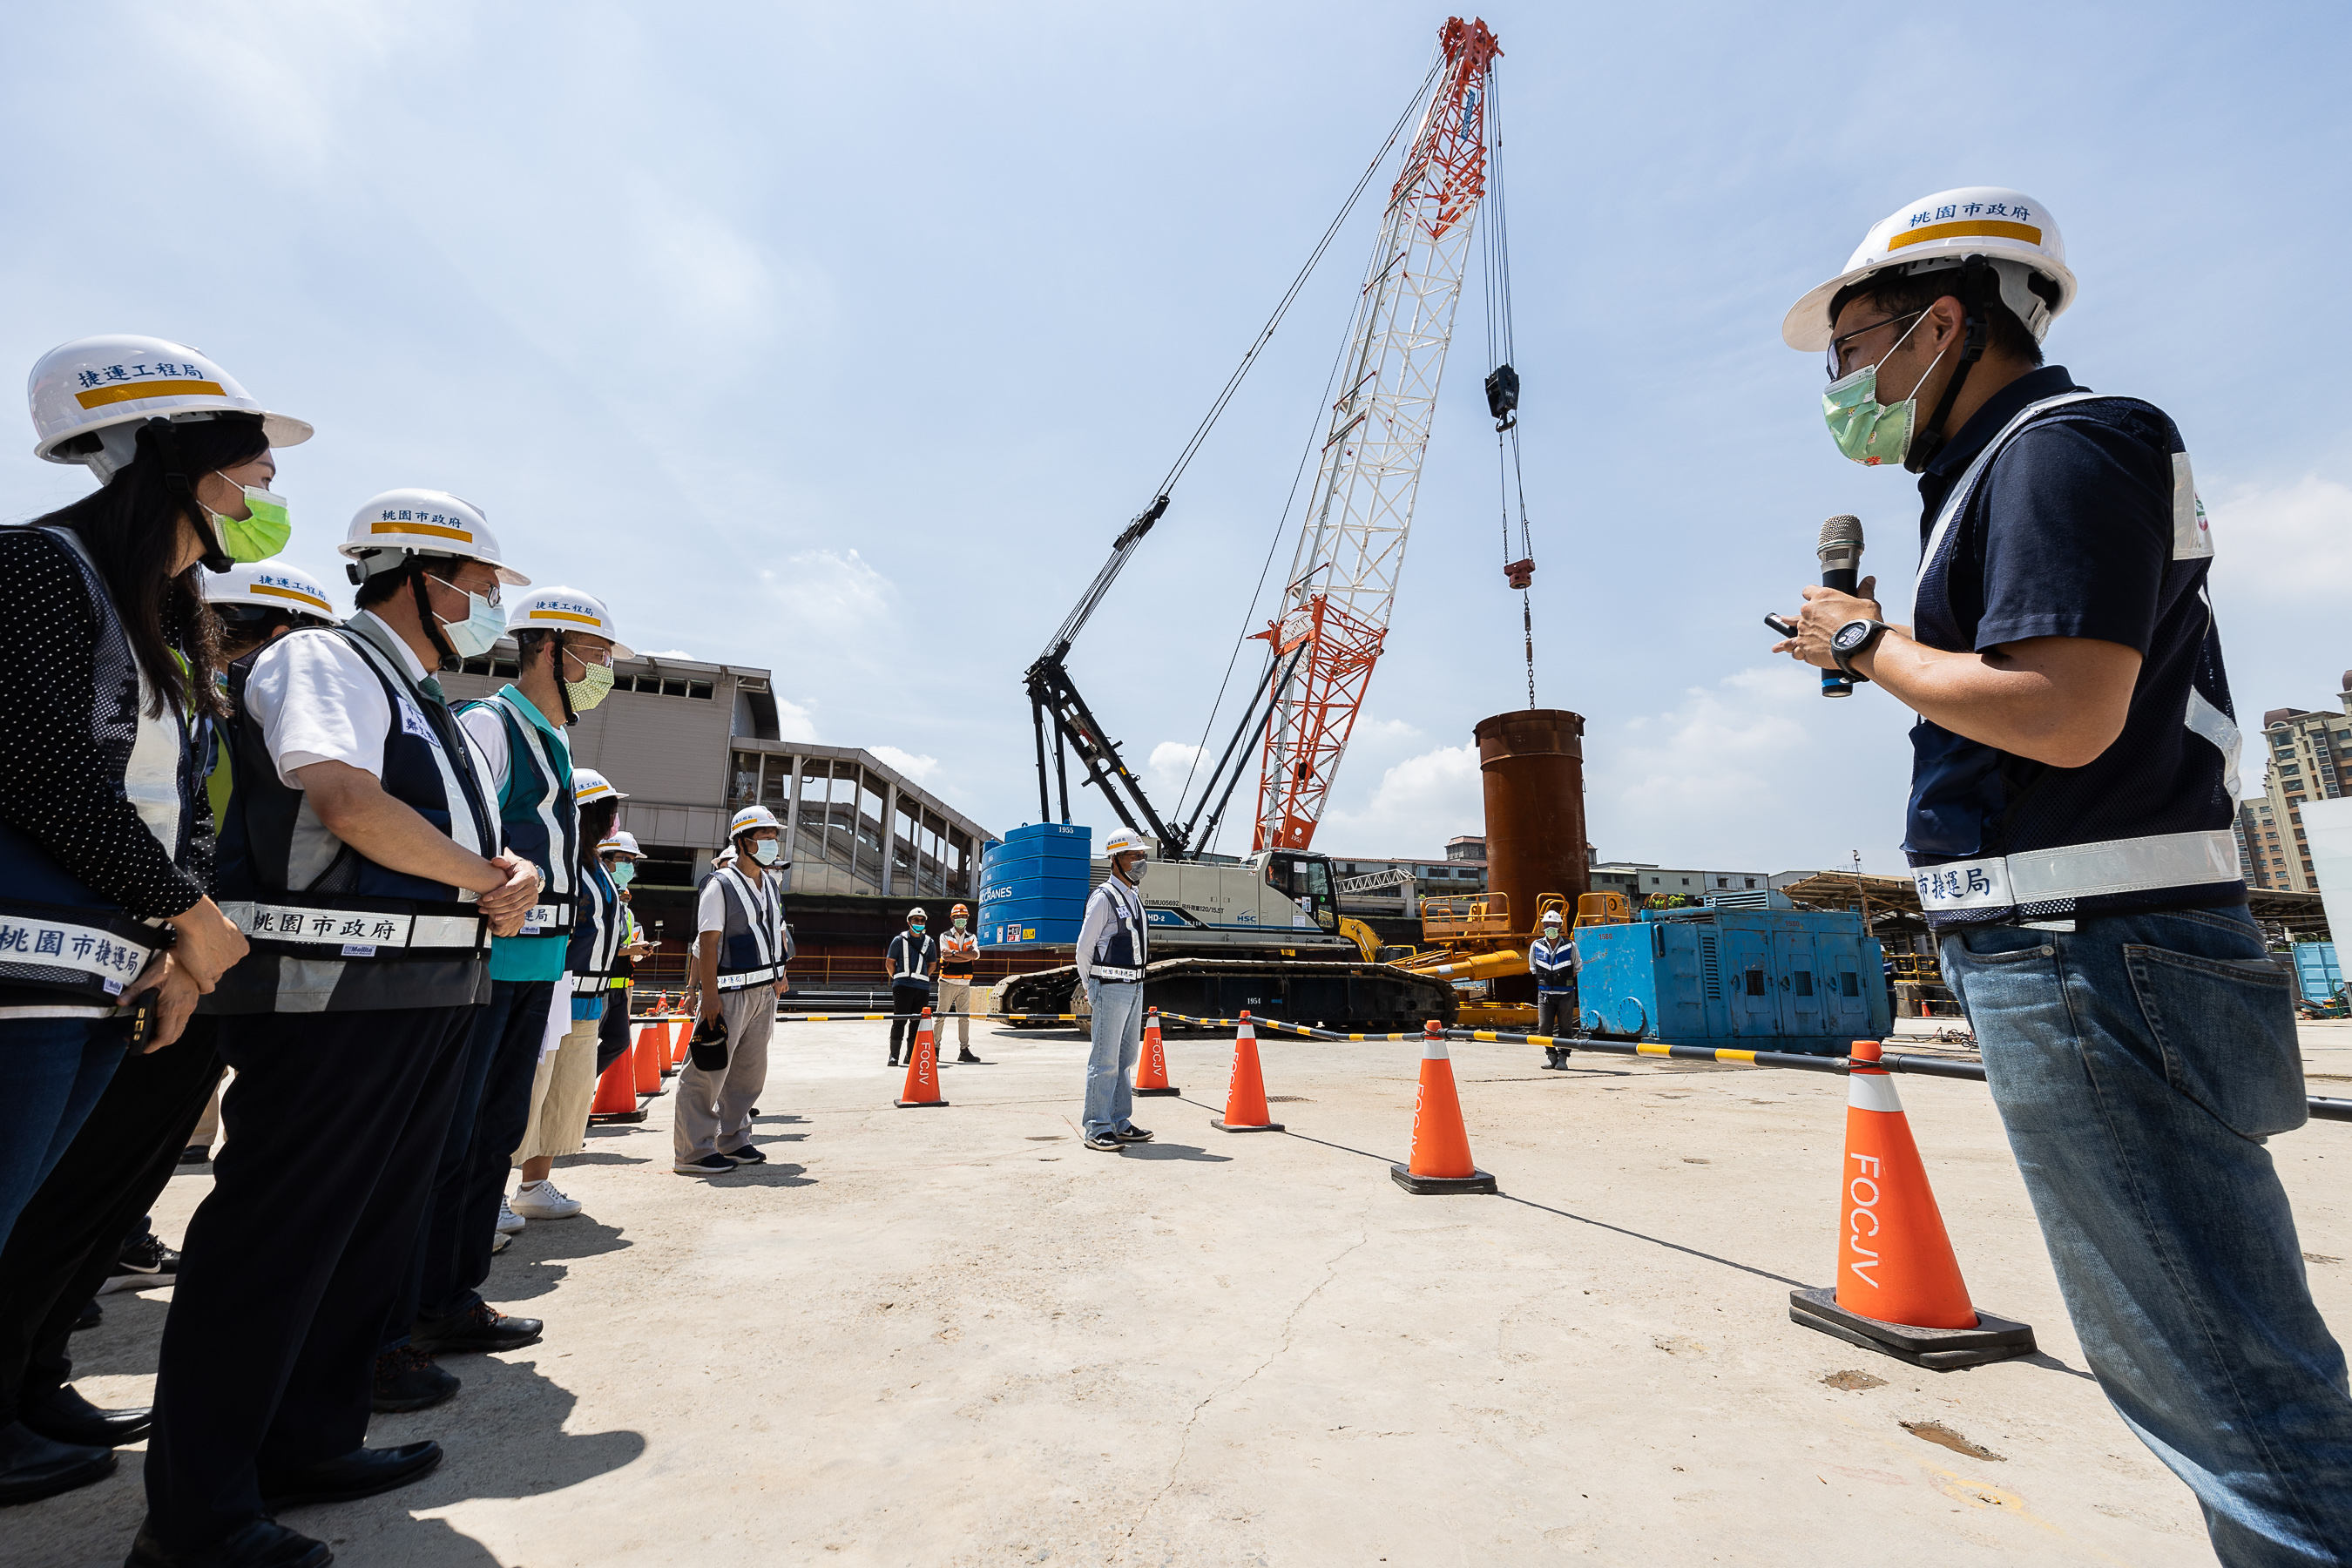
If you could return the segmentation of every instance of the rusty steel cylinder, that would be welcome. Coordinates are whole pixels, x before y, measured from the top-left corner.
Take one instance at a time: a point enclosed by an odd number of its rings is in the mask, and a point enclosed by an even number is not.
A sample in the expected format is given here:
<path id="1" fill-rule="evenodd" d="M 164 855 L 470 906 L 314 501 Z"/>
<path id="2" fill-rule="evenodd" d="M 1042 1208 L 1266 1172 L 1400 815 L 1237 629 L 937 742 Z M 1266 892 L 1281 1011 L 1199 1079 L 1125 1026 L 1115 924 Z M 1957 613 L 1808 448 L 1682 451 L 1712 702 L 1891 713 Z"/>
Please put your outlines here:
<path id="1" fill-rule="evenodd" d="M 1479 747 L 1486 833 L 1487 888 L 1506 894 L 1513 932 L 1532 932 L 1540 894 L 1558 894 L 1567 901 L 1566 918 L 1572 923 L 1577 899 L 1590 889 L 1581 756 L 1582 716 L 1570 710 L 1530 709 L 1497 714 L 1479 721 L 1473 730 Z"/>

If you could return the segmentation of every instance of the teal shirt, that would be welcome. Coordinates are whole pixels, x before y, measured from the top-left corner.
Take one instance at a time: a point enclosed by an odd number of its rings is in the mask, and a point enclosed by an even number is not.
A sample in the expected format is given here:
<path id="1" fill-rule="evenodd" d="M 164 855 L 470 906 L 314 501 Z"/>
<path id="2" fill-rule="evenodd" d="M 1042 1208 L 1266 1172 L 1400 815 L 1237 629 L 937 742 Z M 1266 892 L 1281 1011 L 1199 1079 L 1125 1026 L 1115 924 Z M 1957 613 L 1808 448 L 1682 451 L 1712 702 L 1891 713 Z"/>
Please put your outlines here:
<path id="1" fill-rule="evenodd" d="M 489 969 L 493 982 L 552 982 L 564 973 L 569 939 L 565 936 L 525 936 L 494 937 Z M 572 786 L 568 746 L 561 726 L 551 725 L 517 686 L 511 683 L 502 691 L 531 722 L 562 773 L 557 785 L 568 796 Z M 530 768 L 518 765 L 518 760 L 509 754 L 506 783 L 498 795 L 502 823 L 535 821 L 540 801 L 515 799 L 517 788 L 530 786 Z"/>

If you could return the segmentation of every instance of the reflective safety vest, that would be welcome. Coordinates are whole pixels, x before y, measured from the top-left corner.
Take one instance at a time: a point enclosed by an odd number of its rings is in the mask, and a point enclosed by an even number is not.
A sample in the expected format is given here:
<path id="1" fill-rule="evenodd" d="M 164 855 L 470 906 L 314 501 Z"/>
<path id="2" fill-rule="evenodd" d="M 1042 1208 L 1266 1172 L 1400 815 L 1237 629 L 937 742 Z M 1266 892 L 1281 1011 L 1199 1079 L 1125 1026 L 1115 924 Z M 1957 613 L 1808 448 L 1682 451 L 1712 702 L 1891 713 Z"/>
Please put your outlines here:
<path id="1" fill-rule="evenodd" d="M 934 942 L 928 933 L 919 938 L 910 931 L 905 931 L 893 939 L 887 954 L 894 984 L 922 984 L 928 983 L 929 966 L 935 952 Z"/>
<path id="2" fill-rule="evenodd" d="M 345 626 L 293 630 L 230 667 L 234 711 L 229 726 L 237 782 L 220 836 L 219 905 L 247 935 L 252 950 L 203 1002 L 203 1011 L 228 1014 L 365 1011 L 471 1005 L 488 1001 L 489 931 L 473 891 L 381 866 L 335 837 L 314 814 L 306 793 L 283 783 L 244 693 L 255 661 L 301 638 L 335 637 L 354 652 L 381 683 L 391 712 L 378 776 L 382 788 L 467 850 L 488 858 L 500 853 L 497 816 L 484 786 L 482 761 L 449 710 L 410 678 L 404 662 L 367 620 Z"/>
<path id="3" fill-rule="evenodd" d="M 772 984 L 782 976 L 793 952 L 790 931 L 783 921 L 778 878 L 765 874 L 755 889 L 739 868 L 731 864 L 713 871 L 702 886 L 716 879 L 721 889 L 725 914 L 717 962 L 717 988 L 725 992 Z"/>
<path id="4" fill-rule="evenodd" d="M 1096 979 L 1112 982 L 1135 983 L 1142 981 L 1148 959 L 1148 927 L 1139 891 L 1128 886 L 1114 873 L 1091 895 L 1094 900 L 1108 900 L 1113 921 L 1097 943 L 1090 972 Z"/>
<path id="5" fill-rule="evenodd" d="M 1564 936 L 1556 942 L 1539 938 L 1531 942 L 1528 952 L 1529 973 L 1537 979 L 1538 992 L 1566 994 L 1574 985 L 1578 959 L 1572 940 Z"/>
<path id="6" fill-rule="evenodd" d="M 939 960 L 941 978 L 969 980 L 974 974 L 979 956 L 979 942 L 973 933 L 950 931 L 941 935 Z"/>
<path id="7" fill-rule="evenodd" d="M 625 940 L 624 905 L 601 863 L 590 863 L 579 891 L 578 913 L 567 948 L 566 969 L 572 975 L 574 994 L 593 994 L 607 989 L 620 976 L 616 965 L 618 951 Z"/>
<path id="8" fill-rule="evenodd" d="M 568 750 L 557 743 L 516 704 L 509 687 L 467 709 L 482 706 L 496 713 L 505 729 L 508 749 L 507 782 L 498 799 L 502 835 L 508 851 L 532 859 L 543 878 L 542 892 L 517 936 L 525 938 L 567 935 L 573 931 L 580 879 L 577 854 L 578 822 Z"/>
<path id="9" fill-rule="evenodd" d="M 90 889 L 29 837 L 0 822 L 0 994 L 13 993 L 12 1005 L 114 1007 L 162 944 L 156 925 L 131 916 L 119 902 Z M 151 717 L 152 689 L 141 670 L 109 592 L 78 535 L 65 528 L 39 529 L 65 546 L 79 571 L 95 612 L 94 708 L 87 717 L 90 737 L 106 761 L 110 781 L 177 865 L 184 862 L 194 831 L 202 765 L 211 740 L 205 721 L 170 709 Z"/>

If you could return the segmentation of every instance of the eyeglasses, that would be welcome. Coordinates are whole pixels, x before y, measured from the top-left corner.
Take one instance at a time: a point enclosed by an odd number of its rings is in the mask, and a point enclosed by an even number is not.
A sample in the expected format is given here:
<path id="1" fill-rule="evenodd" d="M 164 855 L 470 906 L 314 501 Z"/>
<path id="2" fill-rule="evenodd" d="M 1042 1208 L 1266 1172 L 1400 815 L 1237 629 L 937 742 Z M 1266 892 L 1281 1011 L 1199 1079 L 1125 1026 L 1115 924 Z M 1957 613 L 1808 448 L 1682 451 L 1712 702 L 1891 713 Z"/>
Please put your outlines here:
<path id="1" fill-rule="evenodd" d="M 1833 338 L 1828 345 L 1826 359 L 1826 375 L 1829 380 L 1834 381 L 1850 373 L 1844 363 L 1848 351 L 1846 346 L 1855 340 L 1891 325 L 1914 320 L 1927 313 L 1927 309 L 1923 309 L 1885 319 Z"/>
<path id="2" fill-rule="evenodd" d="M 583 666 L 597 666 L 611 668 L 614 661 L 611 649 L 595 649 L 566 644 L 565 651 Z"/>

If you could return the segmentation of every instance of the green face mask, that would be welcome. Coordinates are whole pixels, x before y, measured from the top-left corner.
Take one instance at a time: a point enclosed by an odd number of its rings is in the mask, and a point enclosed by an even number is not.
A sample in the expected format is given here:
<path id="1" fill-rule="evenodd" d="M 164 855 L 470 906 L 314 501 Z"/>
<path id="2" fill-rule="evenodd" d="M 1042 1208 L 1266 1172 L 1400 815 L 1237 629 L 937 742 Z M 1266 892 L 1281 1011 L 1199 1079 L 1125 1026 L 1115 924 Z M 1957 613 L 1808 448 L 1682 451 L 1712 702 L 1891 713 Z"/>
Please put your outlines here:
<path id="1" fill-rule="evenodd" d="M 230 518 L 204 507 L 221 551 L 234 563 L 253 563 L 268 559 L 283 550 L 290 539 L 290 521 L 286 499 L 257 487 L 247 486 L 242 490 L 250 515 L 245 519 Z"/>
<path id="2" fill-rule="evenodd" d="M 1916 433 L 1916 386 L 1912 396 L 1896 405 L 1884 405 L 1877 400 L 1876 363 L 1832 382 L 1822 396 L 1826 423 L 1840 451 L 1851 460 L 1868 466 L 1902 463 Z M 1891 356 L 1918 326 L 1916 321 L 1887 353 Z M 1927 374 L 1940 362 L 1940 353 Z"/>
<path id="3" fill-rule="evenodd" d="M 616 889 L 627 888 L 633 881 L 635 872 L 635 862 L 624 859 L 607 864 L 606 871 Z"/>
<path id="4" fill-rule="evenodd" d="M 580 681 L 566 681 L 563 687 L 574 713 L 587 712 L 600 704 L 614 685 L 614 673 L 609 665 L 587 664 L 583 666 L 586 679 Z"/>

